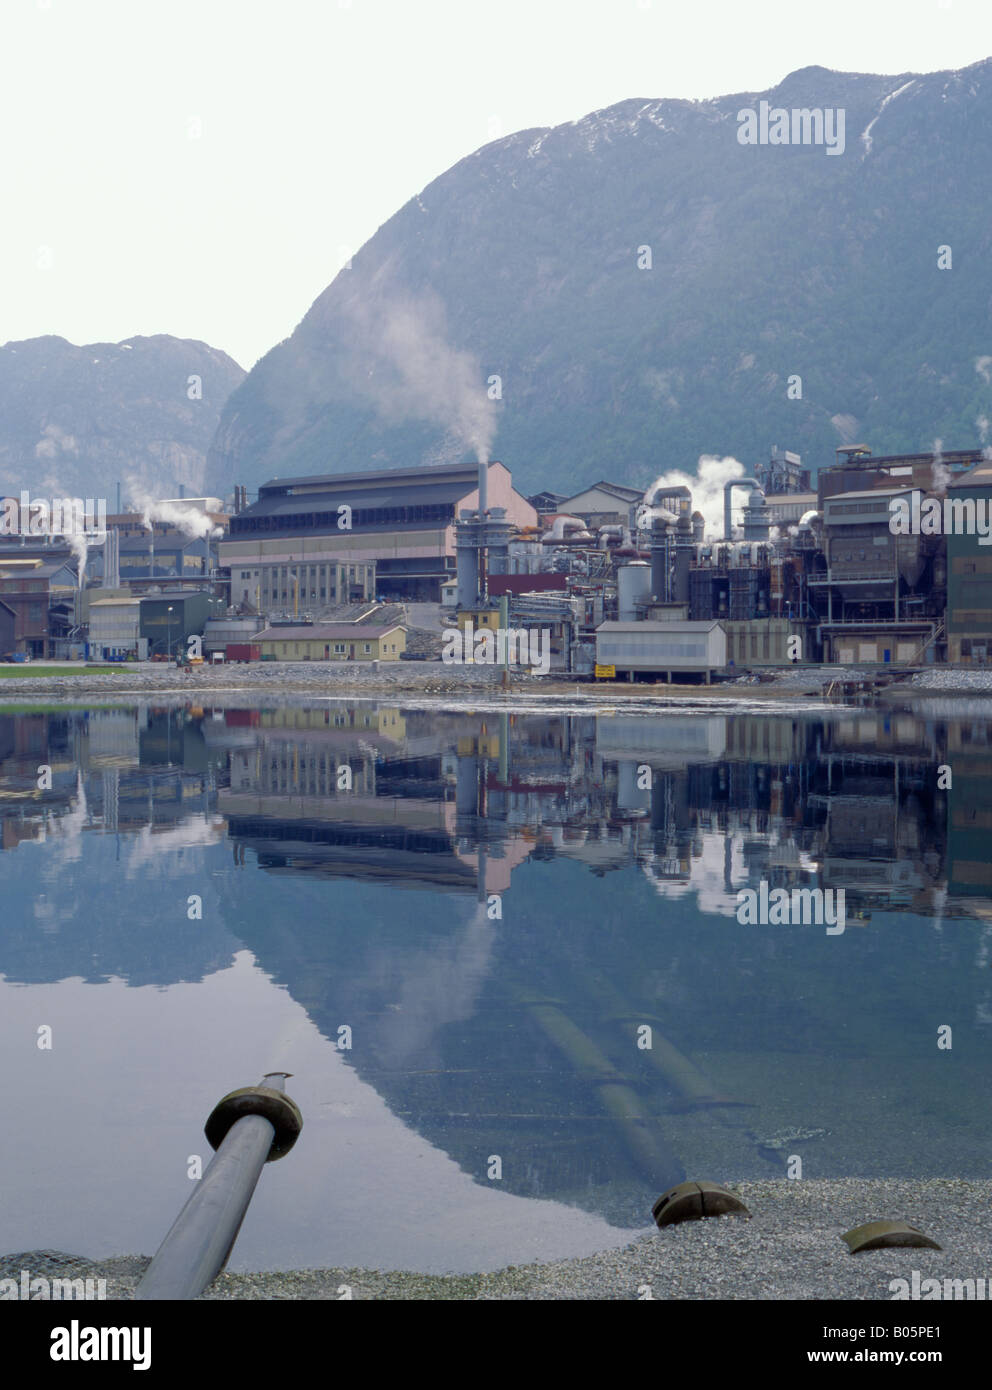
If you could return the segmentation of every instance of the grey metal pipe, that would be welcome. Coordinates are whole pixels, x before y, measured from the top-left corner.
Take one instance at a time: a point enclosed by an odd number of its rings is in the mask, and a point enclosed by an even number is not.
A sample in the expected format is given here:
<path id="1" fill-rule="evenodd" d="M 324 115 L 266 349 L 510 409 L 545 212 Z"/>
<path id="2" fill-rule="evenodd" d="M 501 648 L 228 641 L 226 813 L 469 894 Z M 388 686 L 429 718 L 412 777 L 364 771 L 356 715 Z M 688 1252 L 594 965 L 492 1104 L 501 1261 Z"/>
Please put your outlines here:
<path id="1" fill-rule="evenodd" d="M 302 1124 L 297 1107 L 283 1092 L 288 1073 L 267 1073 L 260 1086 L 229 1094 L 215 1108 L 206 1125 L 207 1136 L 223 1133 L 213 1159 L 171 1227 L 134 1294 L 138 1301 L 195 1299 L 221 1271 L 228 1261 L 262 1169 L 269 1158 L 278 1158 L 292 1146 Z"/>
<path id="2" fill-rule="evenodd" d="M 732 492 L 735 487 L 747 487 L 754 491 L 762 491 L 761 486 L 756 479 L 749 477 L 731 479 L 724 484 L 724 495 L 725 539 L 730 541 L 732 528 Z"/>

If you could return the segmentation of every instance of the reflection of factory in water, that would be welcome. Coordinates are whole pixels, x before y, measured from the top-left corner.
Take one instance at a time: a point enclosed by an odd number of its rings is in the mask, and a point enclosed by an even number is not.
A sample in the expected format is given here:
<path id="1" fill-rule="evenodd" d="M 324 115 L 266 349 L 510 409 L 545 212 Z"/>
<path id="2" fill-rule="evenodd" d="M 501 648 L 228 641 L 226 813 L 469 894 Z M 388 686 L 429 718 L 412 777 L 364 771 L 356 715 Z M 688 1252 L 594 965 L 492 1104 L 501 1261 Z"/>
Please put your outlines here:
<path id="1" fill-rule="evenodd" d="M 0 716 L 0 831 L 3 849 L 13 848 L 19 841 L 43 839 L 48 825 L 71 813 L 83 812 L 82 829 L 127 832 L 149 828 L 154 833 L 180 825 L 192 815 L 208 816 L 213 812 L 218 781 L 226 775 L 224 760 L 211 757 L 200 724 L 186 709 L 120 708 Z"/>
<path id="2" fill-rule="evenodd" d="M 850 913 L 901 908 L 943 912 L 949 843 L 952 849 L 950 897 L 975 897 L 992 887 L 982 836 L 992 821 L 984 721 L 926 721 L 909 714 L 857 712 L 820 720 L 697 714 L 566 716 L 433 714 L 362 703 L 345 707 L 202 710 L 133 708 L 0 718 L 0 818 L 4 848 L 42 833 L 46 817 L 64 815 L 85 797 L 88 827 L 122 830 L 176 825 L 191 814 L 221 815 L 240 855 L 251 849 L 266 870 L 423 886 L 482 898 L 509 891 L 514 870 L 529 859 L 572 858 L 599 875 L 636 864 L 662 891 L 697 888 L 729 914 L 737 890 L 764 878 L 773 886 L 844 887 Z M 945 790 L 936 785 L 936 766 L 953 766 L 955 781 Z M 51 787 L 38 790 L 38 767 L 51 767 Z"/>
<path id="3" fill-rule="evenodd" d="M 935 768 L 945 758 L 946 731 L 908 715 L 853 714 L 831 719 L 740 718 L 716 714 L 530 718 L 505 715 L 444 717 L 360 705 L 352 709 L 225 713 L 222 738 L 229 742 L 229 778 L 217 801 L 231 837 L 273 871 L 357 878 L 485 896 L 510 890 L 513 870 L 530 858 L 572 857 L 599 875 L 636 864 L 660 889 L 695 886 L 721 911 L 732 914 L 737 890 L 765 878 L 771 886 L 846 887 L 849 912 L 863 917 L 887 907 L 925 913 L 943 909 L 948 807 L 955 793 L 935 788 Z"/>
<path id="4" fill-rule="evenodd" d="M 344 1060 L 406 1122 L 476 1176 L 487 1154 L 507 1154 L 503 1191 L 563 1198 L 639 1225 L 646 1191 L 704 1167 L 718 1177 L 774 1175 L 782 1165 L 759 1140 L 783 1124 L 836 1125 L 791 1077 L 883 1055 L 888 1043 L 872 991 L 909 990 L 918 970 L 948 965 L 938 984 L 980 1023 L 992 1022 L 992 1004 L 972 966 L 979 922 L 937 932 L 938 919 L 988 912 L 982 840 L 992 815 L 973 768 L 991 771 L 984 723 L 847 710 L 828 717 L 676 712 L 583 715 L 421 711 L 363 702 L 312 707 L 127 709 L 0 723 L 0 814 L 28 836 L 61 817 L 88 831 L 158 833 L 195 823 L 203 845 L 226 835 L 225 868 L 212 943 L 197 922 L 178 956 L 170 930 L 155 933 L 157 980 L 188 978 L 188 953 L 200 949 L 203 971 L 226 963 L 227 931 L 300 1006 L 326 1039 L 347 1021 L 357 1044 Z M 838 944 L 819 933 L 737 927 L 736 892 L 764 880 L 771 886 L 846 888 L 850 931 Z M 865 984 L 866 1009 L 830 1033 L 854 969 Z M 639 1052 L 633 1030 L 644 1022 L 654 1029 L 653 1051 Z M 39 763 L 52 764 L 53 788 L 35 794 Z M 125 921 L 115 965 L 138 947 Z M 782 1103 L 793 1111 L 759 1123 L 758 1109 Z M 953 787 L 936 788 L 937 766 L 953 767 Z M 904 932 L 915 931 L 916 954 L 902 951 Z M 498 920 L 488 914 L 493 894 L 502 898 Z"/>

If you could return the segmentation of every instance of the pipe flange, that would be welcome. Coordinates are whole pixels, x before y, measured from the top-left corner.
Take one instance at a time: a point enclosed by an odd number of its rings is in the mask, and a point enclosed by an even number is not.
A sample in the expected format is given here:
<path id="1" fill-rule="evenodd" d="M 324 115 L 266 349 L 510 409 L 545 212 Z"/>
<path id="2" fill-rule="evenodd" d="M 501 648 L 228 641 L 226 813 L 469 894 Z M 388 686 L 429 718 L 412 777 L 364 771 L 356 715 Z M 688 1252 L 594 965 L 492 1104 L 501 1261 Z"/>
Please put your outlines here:
<path id="1" fill-rule="evenodd" d="M 280 1158 L 291 1150 L 302 1128 L 303 1120 L 298 1106 L 284 1093 L 262 1086 L 240 1088 L 228 1094 L 215 1107 L 204 1126 L 204 1132 L 213 1149 L 218 1149 L 231 1127 L 240 1119 L 250 1115 L 259 1115 L 270 1121 L 275 1131 L 267 1162 Z"/>

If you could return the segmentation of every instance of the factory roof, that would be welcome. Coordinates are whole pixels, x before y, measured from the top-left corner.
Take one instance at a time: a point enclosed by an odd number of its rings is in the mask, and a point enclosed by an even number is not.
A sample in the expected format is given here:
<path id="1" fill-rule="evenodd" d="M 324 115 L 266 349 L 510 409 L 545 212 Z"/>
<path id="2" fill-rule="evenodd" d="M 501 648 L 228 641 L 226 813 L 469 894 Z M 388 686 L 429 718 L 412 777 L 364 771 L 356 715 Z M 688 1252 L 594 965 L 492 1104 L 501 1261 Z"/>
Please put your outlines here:
<path id="1" fill-rule="evenodd" d="M 156 550 L 163 552 L 176 549 L 185 549 L 202 541 L 202 538 L 179 534 L 164 537 L 160 535 L 155 536 L 153 541 L 151 533 L 147 531 L 143 536 L 123 538 L 119 540 L 119 553 L 142 553 L 149 552 L 153 543 Z"/>
<path id="2" fill-rule="evenodd" d="M 672 633 L 709 631 L 722 625 L 716 620 L 684 621 L 655 621 L 648 620 L 631 622 L 619 621 L 607 621 L 596 627 L 596 632 L 647 632 L 656 633 L 667 632 Z"/>
<path id="3" fill-rule="evenodd" d="M 406 630 L 405 625 L 398 623 L 378 625 L 356 623 L 322 624 L 281 625 L 266 628 L 252 636 L 253 643 L 265 640 L 360 640 L 377 639 L 399 629 Z"/>
<path id="4" fill-rule="evenodd" d="M 846 492 L 834 494 L 826 498 L 824 502 L 824 507 L 833 506 L 846 501 L 857 500 L 877 500 L 920 490 L 918 486 L 909 484 L 894 488 L 879 488 L 861 491 Z"/>
<path id="5" fill-rule="evenodd" d="M 261 485 L 258 496 L 270 491 L 279 493 L 293 487 L 319 488 L 323 484 L 330 490 L 339 490 L 345 487 L 381 482 L 413 487 L 428 486 L 434 481 L 468 482 L 468 491 L 478 483 L 478 462 L 437 465 L 376 471 L 360 470 L 345 473 L 275 478 Z M 491 461 L 487 467 L 500 466 L 497 461 Z"/>
<path id="6" fill-rule="evenodd" d="M 241 521 L 247 518 L 265 516 L 294 515 L 323 509 L 333 513 L 344 502 L 354 509 L 411 505 L 429 505 L 433 503 L 456 503 L 467 495 L 477 483 L 454 480 L 442 480 L 426 485 L 417 486 L 407 483 L 399 483 L 388 489 L 364 489 L 357 478 L 353 487 L 317 492 L 283 494 L 275 493 L 263 497 L 232 520 Z"/>
<path id="7" fill-rule="evenodd" d="M 992 487 L 992 460 L 983 459 L 977 466 L 966 473 L 958 476 L 949 484 L 949 489 L 982 488 Z"/>
<path id="8" fill-rule="evenodd" d="M 642 500 L 644 496 L 644 490 L 613 483 L 604 480 L 600 480 L 586 486 L 562 501 L 566 503 L 575 498 L 596 490 L 602 491 L 627 502 L 633 502 Z"/>
<path id="9" fill-rule="evenodd" d="M 196 599 L 208 594 L 207 589 L 203 589 L 171 591 L 159 593 L 149 593 L 140 596 L 140 601 L 146 604 L 163 603 L 170 604 L 192 602 Z M 164 577 L 155 575 L 156 580 Z M 190 581 L 196 576 L 189 576 Z"/>
<path id="10" fill-rule="evenodd" d="M 803 504 L 809 502 L 812 506 L 817 504 L 818 494 L 815 490 L 802 492 L 786 493 L 775 493 L 767 492 L 765 495 L 766 505 L 771 506 L 789 504 Z M 835 494 L 838 496 L 851 494 Z"/>
<path id="11" fill-rule="evenodd" d="M 64 570 L 69 572 L 75 583 L 75 574 L 70 559 L 58 559 L 33 565 L 30 569 L 16 561 L 10 562 L 0 559 L 0 573 L 4 578 L 11 579 L 21 577 L 30 580 L 42 578 L 52 578 Z M 10 571 L 3 575 L 2 571 Z"/>

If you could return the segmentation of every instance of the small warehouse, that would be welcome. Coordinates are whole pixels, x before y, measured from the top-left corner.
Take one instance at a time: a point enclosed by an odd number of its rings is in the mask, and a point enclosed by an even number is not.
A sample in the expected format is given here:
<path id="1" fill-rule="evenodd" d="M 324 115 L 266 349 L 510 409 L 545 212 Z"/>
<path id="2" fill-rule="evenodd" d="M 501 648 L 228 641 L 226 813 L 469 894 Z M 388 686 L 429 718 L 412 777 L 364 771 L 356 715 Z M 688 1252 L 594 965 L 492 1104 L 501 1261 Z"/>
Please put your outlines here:
<path id="1" fill-rule="evenodd" d="M 615 668 L 615 678 L 627 677 L 631 682 L 639 674 L 666 677 L 670 682 L 674 675 L 696 674 L 709 683 L 713 672 L 727 666 L 726 635 L 719 621 L 633 622 L 607 621 L 596 629 L 596 666 Z"/>
<path id="2" fill-rule="evenodd" d="M 406 649 L 406 629 L 401 625 L 386 626 L 367 624 L 346 623 L 342 624 L 278 625 L 264 629 L 251 639 L 260 646 L 262 658 L 294 661 L 397 660 Z"/>
<path id="3" fill-rule="evenodd" d="M 89 607 L 89 655 L 96 659 L 121 659 L 130 654 L 146 660 L 148 647 L 147 639 L 139 636 L 141 612 L 141 599 L 115 597 L 91 600 Z"/>

